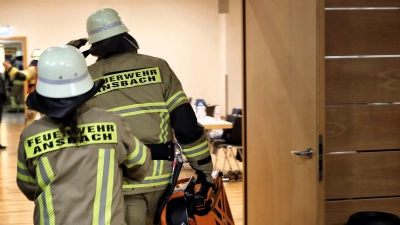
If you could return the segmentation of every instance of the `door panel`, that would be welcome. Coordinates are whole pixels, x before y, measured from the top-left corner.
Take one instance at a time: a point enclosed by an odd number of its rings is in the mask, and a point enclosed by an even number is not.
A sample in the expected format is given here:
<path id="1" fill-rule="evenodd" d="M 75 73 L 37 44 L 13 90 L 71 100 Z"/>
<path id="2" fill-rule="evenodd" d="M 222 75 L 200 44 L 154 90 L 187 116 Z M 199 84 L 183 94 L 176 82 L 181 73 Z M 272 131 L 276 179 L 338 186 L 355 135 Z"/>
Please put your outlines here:
<path id="1" fill-rule="evenodd" d="M 398 197 L 396 198 L 386 198 L 374 199 L 352 200 L 344 200 L 328 202 L 326 204 L 326 210 L 327 214 L 326 219 L 326 225 L 343 225 L 348 219 L 351 214 L 358 211 L 378 211 L 392 213 L 400 216 L 400 198 Z"/>
<path id="2" fill-rule="evenodd" d="M 353 59 L 326 59 L 326 104 L 330 105 L 333 104 L 360 103 L 377 102 L 394 102 L 399 100 L 400 92 L 400 58 L 357 58 Z"/>
<path id="3" fill-rule="evenodd" d="M 400 0 L 325 0 L 326 4 L 326 7 L 399 7 L 400 5 Z"/>
<path id="4" fill-rule="evenodd" d="M 400 37 L 400 0 L 388 0 L 377 1 L 372 0 L 326 0 L 325 21 L 325 34 L 326 50 L 325 54 L 326 94 L 326 109 L 325 168 L 326 225 L 339 225 L 345 224 L 351 214 L 361 211 L 378 211 L 391 212 L 400 216 L 398 208 L 393 207 L 399 203 L 400 191 L 400 180 L 398 176 L 400 169 L 400 164 L 395 159 L 399 157 L 400 141 L 399 137 L 400 133 L 400 105 L 394 104 L 400 101 L 399 88 L 399 75 L 400 45 L 397 44 Z M 373 8 L 375 7 L 393 7 L 391 8 Z"/>
<path id="5" fill-rule="evenodd" d="M 312 159 L 291 154 L 293 150 L 304 151 L 309 147 L 317 152 L 318 140 L 318 107 L 317 96 L 318 88 L 317 21 L 317 1 L 313 0 L 298 1 L 292 0 L 271 1 L 267 0 L 250 0 L 245 2 L 245 29 L 246 58 L 244 111 L 245 125 L 245 202 L 246 224 L 291 225 L 295 224 L 304 225 L 316 225 L 318 220 L 318 158 L 316 153 Z"/>
<path id="6" fill-rule="evenodd" d="M 325 157 L 326 167 L 330 168 L 326 173 L 326 187 L 325 191 L 327 200 L 337 199 L 362 198 L 375 197 L 400 196 L 400 182 L 398 182 L 400 171 L 400 151 L 383 151 L 381 152 L 362 152 L 342 154 L 330 154 Z"/>
<path id="7" fill-rule="evenodd" d="M 390 149 L 399 149 L 400 145 L 400 104 L 376 105 L 364 105 L 329 105 L 326 109 L 326 153 L 334 152 L 353 151 L 363 151 L 367 150 L 384 151 Z"/>
<path id="8" fill-rule="evenodd" d="M 326 56 L 333 56 L 358 55 L 383 55 L 398 54 L 400 51 L 400 45 L 396 44 L 400 38 L 400 31 L 399 27 L 400 15 L 399 10 L 327 10 L 325 15 L 326 19 Z"/>

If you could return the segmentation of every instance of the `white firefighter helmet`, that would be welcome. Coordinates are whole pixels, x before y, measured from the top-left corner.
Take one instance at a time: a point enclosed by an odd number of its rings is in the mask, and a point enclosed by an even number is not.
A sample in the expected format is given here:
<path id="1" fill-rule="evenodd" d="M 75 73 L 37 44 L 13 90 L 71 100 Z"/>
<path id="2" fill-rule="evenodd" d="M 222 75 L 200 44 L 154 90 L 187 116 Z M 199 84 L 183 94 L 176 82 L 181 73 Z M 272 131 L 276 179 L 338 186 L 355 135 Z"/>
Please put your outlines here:
<path id="1" fill-rule="evenodd" d="M 38 79 L 36 89 L 37 93 L 45 97 L 58 99 L 63 98 L 68 98 L 81 95 L 91 90 L 94 85 L 94 83 L 88 71 L 85 59 L 81 52 L 75 47 L 68 45 L 57 45 L 59 46 L 54 46 L 47 49 L 42 53 L 38 62 Z"/>
<path id="2" fill-rule="evenodd" d="M 22 57 L 23 55 L 22 51 L 21 50 L 17 50 L 15 53 L 15 57 Z"/>
<path id="3" fill-rule="evenodd" d="M 106 8 L 97 11 L 90 15 L 87 21 L 87 32 L 89 36 L 89 43 L 91 44 L 122 33 L 129 31 L 122 21 L 118 13 L 114 10 L 110 8 Z"/>
<path id="4" fill-rule="evenodd" d="M 42 50 L 38 49 L 36 49 L 32 52 L 31 56 L 32 60 L 39 60 L 40 55 L 42 54 Z"/>

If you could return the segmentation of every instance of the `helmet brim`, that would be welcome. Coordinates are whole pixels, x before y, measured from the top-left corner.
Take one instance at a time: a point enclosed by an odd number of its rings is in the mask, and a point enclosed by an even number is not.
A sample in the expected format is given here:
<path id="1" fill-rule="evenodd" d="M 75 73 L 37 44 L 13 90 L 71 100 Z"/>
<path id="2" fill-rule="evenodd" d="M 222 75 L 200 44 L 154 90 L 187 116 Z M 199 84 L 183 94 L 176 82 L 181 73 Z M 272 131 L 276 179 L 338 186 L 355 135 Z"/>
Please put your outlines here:
<path id="1" fill-rule="evenodd" d="M 45 97 L 37 93 L 36 90 L 29 94 L 26 101 L 28 108 L 34 110 L 51 117 L 58 118 L 62 118 L 68 115 L 74 111 L 80 106 L 94 96 L 98 92 L 105 82 L 104 78 L 99 80 L 95 81 L 93 87 L 87 92 L 81 95 L 69 98 L 64 98 L 58 99 Z"/>

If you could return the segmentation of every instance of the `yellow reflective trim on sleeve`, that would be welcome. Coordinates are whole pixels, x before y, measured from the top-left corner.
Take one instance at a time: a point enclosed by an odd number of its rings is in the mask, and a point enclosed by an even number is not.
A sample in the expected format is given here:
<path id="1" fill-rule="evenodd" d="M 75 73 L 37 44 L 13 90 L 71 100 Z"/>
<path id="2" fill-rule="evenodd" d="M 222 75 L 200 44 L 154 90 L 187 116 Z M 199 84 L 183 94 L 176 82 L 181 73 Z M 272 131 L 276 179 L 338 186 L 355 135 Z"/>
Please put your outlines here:
<path id="1" fill-rule="evenodd" d="M 22 181 L 34 184 L 36 184 L 36 180 L 32 177 L 27 169 L 23 163 L 18 160 L 17 163 L 17 179 L 21 180 Z"/>
<path id="2" fill-rule="evenodd" d="M 108 74 L 100 78 L 95 79 L 95 81 L 99 79 L 104 79 L 105 82 L 101 89 L 97 92 L 95 96 L 107 93 L 115 90 L 133 87 L 140 86 L 162 82 L 160 69 L 157 67 L 152 67 L 150 68 L 140 69 L 114 73 L 112 74 Z"/>
<path id="3" fill-rule="evenodd" d="M 173 109 L 179 104 L 183 101 L 188 99 L 184 91 L 178 91 L 178 92 L 173 95 L 173 96 L 168 99 L 166 103 L 167 103 L 167 108 L 168 106 L 169 111 L 173 111 L 170 109 Z"/>
<path id="4" fill-rule="evenodd" d="M 124 159 L 124 163 L 128 169 L 136 165 L 143 165 L 144 161 L 145 162 L 147 155 L 147 147 L 140 142 L 136 137 L 132 136 L 131 136 L 135 141 L 135 150 L 129 155 L 127 155 Z"/>
<path id="5" fill-rule="evenodd" d="M 190 148 L 187 148 L 183 149 L 183 153 L 184 153 L 186 157 L 190 158 L 198 156 L 206 153 L 210 151 L 209 148 L 209 144 L 207 140 L 200 144 Z"/>
<path id="6" fill-rule="evenodd" d="M 69 147 L 83 146 L 92 144 L 113 143 L 117 143 L 117 128 L 115 123 L 111 122 L 105 122 L 101 123 L 94 123 L 78 125 L 78 128 L 82 130 L 83 134 L 82 137 L 83 141 L 78 144 L 71 142 L 68 135 L 63 138 L 62 139 L 59 129 L 54 129 L 37 134 L 29 137 L 24 140 L 24 145 L 27 158 L 33 158 L 45 153 L 57 150 L 64 148 Z"/>

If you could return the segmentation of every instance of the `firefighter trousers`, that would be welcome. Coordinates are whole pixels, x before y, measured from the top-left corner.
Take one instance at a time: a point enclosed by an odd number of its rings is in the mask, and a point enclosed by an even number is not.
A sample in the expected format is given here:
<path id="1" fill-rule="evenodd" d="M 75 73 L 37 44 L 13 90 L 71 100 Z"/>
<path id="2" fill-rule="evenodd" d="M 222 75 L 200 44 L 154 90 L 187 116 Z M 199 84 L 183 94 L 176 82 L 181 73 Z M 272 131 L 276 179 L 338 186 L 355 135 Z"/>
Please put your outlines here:
<path id="1" fill-rule="evenodd" d="M 164 188 L 163 190 L 159 190 L 146 193 L 137 194 L 131 195 L 124 195 L 125 209 L 125 213 L 126 221 L 127 225 L 153 225 L 154 216 L 158 205 L 159 200 L 164 192 Z"/>

